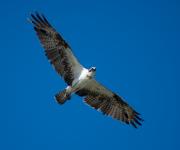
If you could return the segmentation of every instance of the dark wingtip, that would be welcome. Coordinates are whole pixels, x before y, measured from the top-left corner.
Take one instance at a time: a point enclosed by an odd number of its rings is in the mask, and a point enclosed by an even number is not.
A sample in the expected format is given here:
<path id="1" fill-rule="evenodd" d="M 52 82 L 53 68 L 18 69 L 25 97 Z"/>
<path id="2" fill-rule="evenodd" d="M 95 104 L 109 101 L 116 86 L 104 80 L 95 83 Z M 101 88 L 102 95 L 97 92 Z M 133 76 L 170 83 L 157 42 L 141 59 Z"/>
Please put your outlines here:
<path id="1" fill-rule="evenodd" d="M 137 119 L 140 121 L 145 121 L 140 117 L 138 117 L 140 116 L 136 114 L 135 117 Z"/>
<path id="2" fill-rule="evenodd" d="M 139 112 L 135 111 L 134 112 L 135 114 L 140 115 L 141 115 Z"/>
<path id="3" fill-rule="evenodd" d="M 137 128 L 137 125 L 132 121 L 130 122 L 133 127 L 136 128 Z"/>
<path id="4" fill-rule="evenodd" d="M 139 116 L 140 114 L 136 112 L 135 111 L 135 115 L 132 121 L 130 121 L 131 125 L 136 128 L 138 127 L 136 126 L 142 126 L 142 122 L 145 121 Z"/>
<path id="5" fill-rule="evenodd" d="M 34 12 L 30 12 L 28 16 L 29 16 L 31 17 L 27 17 L 27 21 L 32 24 L 34 25 L 32 17 L 33 13 Z"/>
<path id="6" fill-rule="evenodd" d="M 142 124 L 135 118 L 134 117 L 134 122 L 137 124 L 141 126 Z"/>
<path id="7" fill-rule="evenodd" d="M 37 27 L 40 26 L 38 27 L 42 26 L 40 27 L 50 26 L 51 28 L 51 26 L 47 20 L 44 16 L 44 15 L 36 11 L 32 13 L 30 13 L 30 18 L 28 18 L 28 21 L 32 24 Z"/>
<path id="8" fill-rule="evenodd" d="M 39 20 L 45 24 L 46 24 L 46 22 L 43 18 L 43 14 L 39 14 L 38 12 L 35 12 L 36 16 Z"/>

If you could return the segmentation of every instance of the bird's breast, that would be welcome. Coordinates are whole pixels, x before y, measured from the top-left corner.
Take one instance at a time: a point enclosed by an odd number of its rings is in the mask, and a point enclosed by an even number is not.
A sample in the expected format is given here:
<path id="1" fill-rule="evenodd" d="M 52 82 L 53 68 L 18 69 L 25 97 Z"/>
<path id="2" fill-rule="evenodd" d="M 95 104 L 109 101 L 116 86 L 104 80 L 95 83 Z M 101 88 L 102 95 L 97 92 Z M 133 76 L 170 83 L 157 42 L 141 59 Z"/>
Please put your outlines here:
<path id="1" fill-rule="evenodd" d="M 75 92 L 83 88 L 84 88 L 91 78 L 89 77 L 88 76 L 88 71 L 87 70 L 83 70 L 80 75 L 78 79 L 74 81 L 74 83 L 72 85 L 73 91 L 75 91 Z"/>

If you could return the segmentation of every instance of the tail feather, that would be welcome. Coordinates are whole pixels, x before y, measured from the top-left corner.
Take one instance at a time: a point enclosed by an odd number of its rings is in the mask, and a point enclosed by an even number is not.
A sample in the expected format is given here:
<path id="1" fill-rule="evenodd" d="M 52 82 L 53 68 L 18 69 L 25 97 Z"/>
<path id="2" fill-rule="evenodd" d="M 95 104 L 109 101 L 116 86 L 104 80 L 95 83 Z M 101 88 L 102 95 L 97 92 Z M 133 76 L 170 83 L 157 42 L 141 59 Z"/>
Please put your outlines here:
<path id="1" fill-rule="evenodd" d="M 60 104 L 64 104 L 67 100 L 70 100 L 71 96 L 71 95 L 67 93 L 66 89 L 56 94 L 55 97 L 56 101 Z"/>

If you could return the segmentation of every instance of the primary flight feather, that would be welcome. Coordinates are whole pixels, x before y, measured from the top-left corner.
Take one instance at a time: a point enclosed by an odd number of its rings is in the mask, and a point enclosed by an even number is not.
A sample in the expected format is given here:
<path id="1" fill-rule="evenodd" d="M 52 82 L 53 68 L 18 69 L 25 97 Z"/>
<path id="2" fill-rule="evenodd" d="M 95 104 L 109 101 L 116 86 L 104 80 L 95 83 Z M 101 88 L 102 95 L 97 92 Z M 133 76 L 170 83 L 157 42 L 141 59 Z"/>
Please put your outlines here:
<path id="1" fill-rule="evenodd" d="M 56 100 L 59 104 L 63 104 L 69 99 L 70 99 L 72 94 L 74 93 L 80 96 L 84 97 L 84 101 L 91 106 L 96 109 L 102 111 L 103 114 L 110 116 L 116 119 L 132 125 L 137 129 L 137 125 L 141 125 L 142 119 L 140 118 L 140 114 L 131 107 L 119 96 L 106 88 L 98 82 L 94 78 L 96 72 L 96 68 L 92 67 L 88 69 L 82 66 L 72 52 L 70 47 L 64 40 L 61 36 L 52 26 L 44 16 L 37 13 L 31 15 L 30 21 L 33 25 L 39 39 L 41 43 L 45 50 L 45 53 L 50 62 L 58 73 L 64 80 L 68 85 L 64 90 L 55 95 Z"/>

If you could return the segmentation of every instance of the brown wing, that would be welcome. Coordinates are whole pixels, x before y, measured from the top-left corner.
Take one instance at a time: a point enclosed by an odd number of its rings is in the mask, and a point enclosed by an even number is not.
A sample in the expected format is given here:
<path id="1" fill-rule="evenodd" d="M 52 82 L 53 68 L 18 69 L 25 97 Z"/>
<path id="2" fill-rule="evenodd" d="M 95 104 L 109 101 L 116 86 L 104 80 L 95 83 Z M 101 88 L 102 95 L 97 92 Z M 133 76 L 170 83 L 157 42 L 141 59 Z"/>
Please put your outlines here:
<path id="1" fill-rule="evenodd" d="M 83 67 L 81 65 L 75 57 L 72 52 L 70 48 L 66 42 L 63 39 L 58 32 L 54 29 L 43 15 L 39 15 L 38 13 L 34 14 L 31 14 L 31 18 L 30 20 L 34 26 L 34 28 L 41 43 L 45 50 L 45 53 L 48 58 L 49 59 L 51 64 L 53 65 L 55 69 L 63 78 L 68 85 L 71 85 L 74 79 L 74 78 L 78 77 Z"/>
<path id="2" fill-rule="evenodd" d="M 140 122 L 144 120 L 139 117 L 140 114 L 137 112 L 125 102 L 124 103 L 123 99 L 114 93 L 107 89 L 96 81 L 97 80 L 93 80 L 82 89 L 75 93 L 80 96 L 85 96 L 85 102 L 94 108 L 103 112 L 103 114 L 110 116 L 118 120 L 120 120 L 128 124 L 130 124 L 137 128 L 137 125 L 141 125 L 141 123 Z"/>

